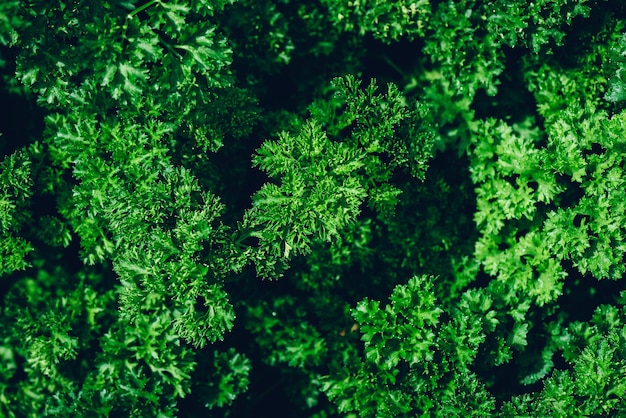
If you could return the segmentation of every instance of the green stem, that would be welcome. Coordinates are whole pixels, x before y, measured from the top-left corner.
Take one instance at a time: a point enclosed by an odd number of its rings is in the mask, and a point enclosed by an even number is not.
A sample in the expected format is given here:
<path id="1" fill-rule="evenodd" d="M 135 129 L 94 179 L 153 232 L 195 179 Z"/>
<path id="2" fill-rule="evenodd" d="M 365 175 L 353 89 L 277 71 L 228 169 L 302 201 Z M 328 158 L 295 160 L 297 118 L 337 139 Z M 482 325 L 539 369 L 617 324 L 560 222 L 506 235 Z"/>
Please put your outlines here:
<path id="1" fill-rule="evenodd" d="M 139 13 L 140 13 L 153 5 L 159 1 L 160 0 L 151 0 L 129 13 L 128 18 L 132 18 Z"/>
<path id="2" fill-rule="evenodd" d="M 383 57 L 384 61 L 396 71 L 403 77 L 406 78 L 406 73 L 394 62 L 386 55 L 383 55 Z"/>
<path id="3" fill-rule="evenodd" d="M 125 47 L 127 39 L 128 21 L 134 17 L 138 14 L 150 7 L 159 2 L 161 0 L 151 0 L 129 13 L 127 16 L 123 26 L 122 37 L 123 42 L 122 43 L 122 50 Z"/>

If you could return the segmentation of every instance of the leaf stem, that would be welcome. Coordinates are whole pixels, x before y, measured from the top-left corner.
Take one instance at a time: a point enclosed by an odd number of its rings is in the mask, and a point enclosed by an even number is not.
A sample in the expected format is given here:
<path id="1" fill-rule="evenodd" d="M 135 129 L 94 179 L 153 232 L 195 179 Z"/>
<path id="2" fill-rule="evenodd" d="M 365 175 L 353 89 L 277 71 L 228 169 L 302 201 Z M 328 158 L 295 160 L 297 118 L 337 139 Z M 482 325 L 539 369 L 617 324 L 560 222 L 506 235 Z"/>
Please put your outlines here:
<path id="1" fill-rule="evenodd" d="M 131 18 L 132 18 L 143 11 L 150 7 L 159 1 L 160 0 L 151 0 L 134 10 L 126 17 Z"/>
<path id="2" fill-rule="evenodd" d="M 402 76 L 405 77 L 406 75 L 406 73 L 392 60 L 385 54 L 383 54 L 383 58 L 386 63 Z"/>

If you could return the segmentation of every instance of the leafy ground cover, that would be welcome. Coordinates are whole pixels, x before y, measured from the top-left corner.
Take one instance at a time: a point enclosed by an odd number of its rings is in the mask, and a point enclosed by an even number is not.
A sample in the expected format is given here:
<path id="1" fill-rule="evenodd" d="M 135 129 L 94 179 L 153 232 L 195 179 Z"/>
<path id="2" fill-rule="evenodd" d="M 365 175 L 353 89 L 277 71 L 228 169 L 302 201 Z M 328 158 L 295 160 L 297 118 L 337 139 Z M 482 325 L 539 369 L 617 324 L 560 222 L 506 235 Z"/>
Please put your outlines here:
<path id="1" fill-rule="evenodd" d="M 626 5 L 618 0 L 456 1 L 416 0 L 174 0 L 170 1 L 10 0 L 0 3 L 0 100 L 4 103 L 0 127 L 0 416 L 267 417 L 385 417 L 450 416 L 626 416 L 626 165 Z"/>

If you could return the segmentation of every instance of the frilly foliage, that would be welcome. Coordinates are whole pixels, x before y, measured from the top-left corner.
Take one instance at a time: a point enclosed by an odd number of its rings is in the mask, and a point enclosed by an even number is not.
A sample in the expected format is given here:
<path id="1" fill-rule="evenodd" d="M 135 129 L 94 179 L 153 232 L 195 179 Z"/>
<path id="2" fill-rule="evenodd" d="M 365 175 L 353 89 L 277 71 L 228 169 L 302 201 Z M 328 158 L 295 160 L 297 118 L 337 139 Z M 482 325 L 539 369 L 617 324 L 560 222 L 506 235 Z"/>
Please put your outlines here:
<path id="1" fill-rule="evenodd" d="M 275 416 L 288 410 L 294 416 L 412 417 L 417 416 L 621 416 L 626 414 L 625 236 L 626 232 L 624 70 L 626 6 L 616 0 L 494 1 L 263 0 L 15 1 L 0 3 L 0 63 L 3 101 L 20 97 L 13 105 L 37 107 L 41 121 L 0 120 L 0 410 L 0 417 L 75 416 Z"/>

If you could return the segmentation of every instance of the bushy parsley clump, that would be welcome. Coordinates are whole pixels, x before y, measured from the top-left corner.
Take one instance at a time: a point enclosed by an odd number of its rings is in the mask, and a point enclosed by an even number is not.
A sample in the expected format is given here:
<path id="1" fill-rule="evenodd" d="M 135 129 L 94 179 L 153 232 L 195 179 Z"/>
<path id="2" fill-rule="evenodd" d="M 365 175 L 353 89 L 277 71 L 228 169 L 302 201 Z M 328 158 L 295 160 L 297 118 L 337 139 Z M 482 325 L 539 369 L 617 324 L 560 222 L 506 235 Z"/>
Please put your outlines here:
<path id="1" fill-rule="evenodd" d="M 458 1 L 268 0 L 10 1 L 0 3 L 0 97 L 7 112 L 0 120 L 0 417 L 212 416 L 409 417 L 420 416 L 626 416 L 626 237 L 626 7 L 618 0 Z"/>

